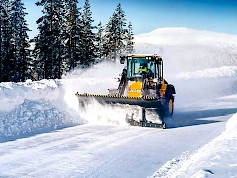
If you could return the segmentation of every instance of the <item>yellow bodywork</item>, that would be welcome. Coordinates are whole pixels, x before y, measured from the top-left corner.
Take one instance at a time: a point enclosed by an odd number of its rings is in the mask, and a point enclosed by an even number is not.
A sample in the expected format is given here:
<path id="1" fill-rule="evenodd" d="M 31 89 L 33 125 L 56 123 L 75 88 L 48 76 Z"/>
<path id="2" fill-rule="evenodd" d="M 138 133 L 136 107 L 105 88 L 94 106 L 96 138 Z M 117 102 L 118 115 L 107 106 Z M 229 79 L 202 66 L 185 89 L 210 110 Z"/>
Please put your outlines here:
<path id="1" fill-rule="evenodd" d="M 128 97 L 142 97 L 142 89 L 143 83 L 139 81 L 135 82 L 133 82 L 129 84 L 128 93 Z M 167 88 L 167 84 L 166 84 L 163 82 L 162 82 L 160 90 L 159 88 L 160 96 L 162 96 L 162 98 L 165 94 Z"/>
<path id="2" fill-rule="evenodd" d="M 162 84 L 160 90 L 160 96 L 164 96 L 167 88 L 167 84 Z"/>
<path id="3" fill-rule="evenodd" d="M 130 83 L 128 90 L 128 97 L 142 97 L 142 82 L 136 81 L 138 82 L 134 82 Z"/>
<path id="4" fill-rule="evenodd" d="M 131 54 L 129 55 L 128 56 L 128 57 L 137 58 L 150 57 L 154 57 L 158 59 L 162 59 L 160 58 L 162 57 L 154 54 Z"/>

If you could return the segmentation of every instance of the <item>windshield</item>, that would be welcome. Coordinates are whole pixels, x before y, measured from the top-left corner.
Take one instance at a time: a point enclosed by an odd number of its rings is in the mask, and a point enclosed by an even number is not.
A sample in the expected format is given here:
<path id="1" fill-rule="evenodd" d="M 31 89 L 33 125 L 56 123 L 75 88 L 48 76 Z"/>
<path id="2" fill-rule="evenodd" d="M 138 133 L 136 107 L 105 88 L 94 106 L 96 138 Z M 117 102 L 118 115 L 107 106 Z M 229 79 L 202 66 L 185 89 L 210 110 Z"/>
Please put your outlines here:
<path id="1" fill-rule="evenodd" d="M 148 63 L 148 59 L 144 58 L 135 58 L 128 60 L 128 64 L 127 68 L 128 70 L 127 74 L 128 76 L 126 77 L 131 78 L 136 77 L 140 77 L 142 76 L 141 71 L 149 72 L 147 71 L 149 71 L 154 74 L 153 75 L 152 77 L 154 78 L 155 70 L 155 66 L 154 61 L 149 61 Z"/>

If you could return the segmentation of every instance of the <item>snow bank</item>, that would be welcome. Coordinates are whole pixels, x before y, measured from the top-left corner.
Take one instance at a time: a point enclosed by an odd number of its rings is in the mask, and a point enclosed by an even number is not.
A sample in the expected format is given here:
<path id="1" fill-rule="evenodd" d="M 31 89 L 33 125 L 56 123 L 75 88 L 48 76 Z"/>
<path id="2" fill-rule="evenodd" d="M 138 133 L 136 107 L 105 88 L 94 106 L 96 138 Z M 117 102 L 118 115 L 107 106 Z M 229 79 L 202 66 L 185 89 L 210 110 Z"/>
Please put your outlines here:
<path id="1" fill-rule="evenodd" d="M 78 100 L 74 93 L 78 92 L 83 93 L 107 94 L 109 88 L 115 88 L 118 84 L 116 77 L 118 78 L 121 71 L 124 66 L 114 64 L 112 63 L 101 63 L 88 70 L 78 70 L 70 74 L 63 79 L 59 80 L 44 80 L 32 82 L 31 80 L 21 83 L 0 83 L 0 142 L 6 140 L 18 138 L 36 133 L 40 133 L 65 127 L 71 126 L 77 124 L 91 123 L 94 124 L 104 124 L 108 123 L 113 124 L 124 124 L 119 122 L 121 119 L 120 115 L 115 113 L 121 112 L 110 107 L 103 107 L 95 102 L 91 103 L 85 112 L 81 112 L 78 107 Z M 112 115 L 117 117 L 111 118 Z"/>
<path id="2" fill-rule="evenodd" d="M 237 177 L 237 156 L 236 158 L 237 150 L 237 113 L 231 117 L 227 122 L 225 131 L 219 136 L 206 145 L 201 148 L 194 154 L 190 156 L 186 156 L 185 154 L 180 156 L 180 158 L 176 158 L 168 162 L 163 166 L 152 176 L 153 178 L 158 177 L 183 177 L 191 178 L 201 177 L 199 178 L 212 176 L 217 177 Z"/>
<path id="3" fill-rule="evenodd" d="M 194 102 L 204 103 L 212 100 L 217 98 L 229 96 L 237 93 L 237 66 L 223 66 L 223 67 L 208 69 L 200 70 L 193 72 L 180 72 L 173 78 L 169 82 L 173 83 L 176 88 L 177 93 L 176 102 L 176 106 L 182 106 L 187 103 Z M 235 106 L 230 106 L 233 107 Z"/>
<path id="4" fill-rule="evenodd" d="M 65 103 L 64 99 L 64 95 L 65 91 L 62 84 L 60 80 L 44 80 L 35 82 L 29 81 L 22 83 L 0 83 L 0 101 L 1 105 L 0 110 L 0 141 L 4 141 L 6 139 L 12 139 L 26 135 L 57 129 L 62 127 L 66 127 L 71 125 L 83 123 L 83 120 L 79 118 L 79 114 Z"/>
<path id="5" fill-rule="evenodd" d="M 216 78 L 233 77 L 237 77 L 237 67 L 235 66 L 225 66 L 218 68 L 208 69 L 192 72 L 182 72 L 177 75 L 177 79 L 201 79 L 206 78 L 211 79 Z"/>

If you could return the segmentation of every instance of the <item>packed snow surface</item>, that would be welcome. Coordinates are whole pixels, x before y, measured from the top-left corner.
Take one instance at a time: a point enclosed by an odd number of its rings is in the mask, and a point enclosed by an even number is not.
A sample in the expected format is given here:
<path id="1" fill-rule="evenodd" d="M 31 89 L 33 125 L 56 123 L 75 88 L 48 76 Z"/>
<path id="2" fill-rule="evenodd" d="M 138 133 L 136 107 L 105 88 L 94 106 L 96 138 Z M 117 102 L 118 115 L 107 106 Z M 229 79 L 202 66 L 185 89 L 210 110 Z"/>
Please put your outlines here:
<path id="1" fill-rule="evenodd" d="M 211 176 L 218 177 L 237 177 L 237 157 L 235 156 L 237 152 L 237 133 L 236 129 L 237 125 L 237 114 L 235 114 L 227 122 L 225 131 L 223 133 L 201 148 L 197 150 L 197 152 L 191 155 L 185 157 L 185 156 L 178 158 L 174 158 L 173 160 L 169 161 L 163 166 L 152 176 L 153 178 L 157 177 L 188 177 L 186 178 L 207 177 Z"/>
<path id="2" fill-rule="evenodd" d="M 237 37 L 232 35 L 200 31 L 184 28 L 165 28 L 156 30 L 147 34 L 142 34 L 135 37 L 136 45 L 136 50 L 142 53 L 160 53 L 164 59 L 165 75 L 167 80 L 175 86 L 177 94 L 175 100 L 175 110 L 174 117 L 167 120 L 169 130 L 158 130 L 150 128 L 140 128 L 128 126 L 122 118 L 130 108 L 113 108 L 109 106 L 103 106 L 93 101 L 87 106 L 86 110 L 81 112 L 75 92 L 86 93 L 104 94 L 109 93 L 107 89 L 116 88 L 118 84 L 117 79 L 124 66 L 108 63 L 101 63 L 88 70 L 79 70 L 72 73 L 60 80 L 27 81 L 23 83 L 0 83 L 0 177 L 145 177 L 149 176 L 154 177 L 237 177 L 237 162 L 236 158 L 237 150 L 237 117 L 236 113 L 237 95 L 236 41 Z"/>

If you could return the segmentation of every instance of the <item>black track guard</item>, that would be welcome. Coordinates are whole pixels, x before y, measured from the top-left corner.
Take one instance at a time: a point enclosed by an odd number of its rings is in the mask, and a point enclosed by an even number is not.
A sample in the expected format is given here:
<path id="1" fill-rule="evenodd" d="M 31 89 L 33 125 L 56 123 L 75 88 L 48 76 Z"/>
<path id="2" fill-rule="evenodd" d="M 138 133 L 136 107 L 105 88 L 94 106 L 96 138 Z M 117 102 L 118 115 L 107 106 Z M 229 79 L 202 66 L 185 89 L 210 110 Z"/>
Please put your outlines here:
<path id="1" fill-rule="evenodd" d="M 151 122 L 146 120 L 146 109 L 144 108 L 142 108 L 142 117 L 140 121 L 135 120 L 132 118 L 128 118 L 127 116 L 126 121 L 126 122 L 133 126 L 149 127 L 161 128 L 165 128 L 165 124 L 162 120 L 162 123 L 157 123 Z M 162 119 L 162 115 L 161 113 L 156 113 L 158 114 Z"/>
<path id="2" fill-rule="evenodd" d="M 133 119 L 126 119 L 127 123 L 128 123 L 133 126 L 149 127 L 160 128 L 165 128 L 165 124 L 154 123 L 145 121 L 137 121 Z"/>

